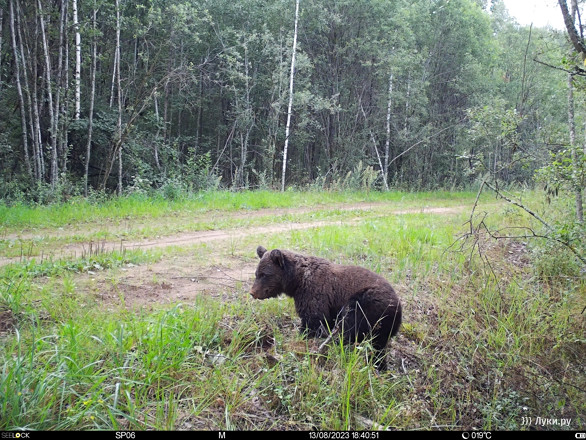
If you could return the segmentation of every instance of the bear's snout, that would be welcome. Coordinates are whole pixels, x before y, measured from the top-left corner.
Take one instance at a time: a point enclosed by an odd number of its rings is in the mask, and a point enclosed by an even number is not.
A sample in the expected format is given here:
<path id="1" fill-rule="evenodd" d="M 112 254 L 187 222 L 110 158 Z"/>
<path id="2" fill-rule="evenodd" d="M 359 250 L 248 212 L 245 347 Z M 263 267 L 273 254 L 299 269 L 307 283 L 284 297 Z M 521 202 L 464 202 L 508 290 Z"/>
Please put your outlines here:
<path id="1" fill-rule="evenodd" d="M 266 299 L 277 295 L 272 294 L 272 290 L 271 286 L 264 284 L 258 280 L 256 280 L 251 288 L 250 293 L 253 298 L 263 300 L 261 299 Z"/>
<path id="2" fill-rule="evenodd" d="M 251 296 L 255 299 L 260 299 L 261 297 L 262 289 L 260 288 L 259 287 L 257 282 L 255 280 L 255 282 L 251 288 L 250 293 Z"/>

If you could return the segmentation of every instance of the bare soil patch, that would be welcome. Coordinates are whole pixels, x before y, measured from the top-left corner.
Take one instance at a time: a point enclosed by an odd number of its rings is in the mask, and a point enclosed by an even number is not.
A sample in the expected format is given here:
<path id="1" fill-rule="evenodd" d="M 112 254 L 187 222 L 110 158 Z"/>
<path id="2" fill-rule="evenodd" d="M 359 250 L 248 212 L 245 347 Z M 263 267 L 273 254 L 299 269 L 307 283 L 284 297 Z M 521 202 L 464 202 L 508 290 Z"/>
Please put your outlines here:
<path id="1" fill-rule="evenodd" d="M 15 329 L 16 325 L 16 319 L 14 315 L 11 310 L 0 310 L 0 336 L 5 334 L 10 333 Z"/>
<path id="2" fill-rule="evenodd" d="M 224 301 L 234 300 L 250 287 L 256 267 L 256 263 L 228 257 L 224 258 L 222 263 L 211 261 L 209 266 L 203 266 L 194 262 L 190 257 L 182 257 L 162 260 L 156 263 L 147 265 L 133 265 L 125 267 L 113 278 L 105 274 L 90 273 L 81 275 L 83 283 L 93 286 L 92 290 L 97 300 L 107 306 L 118 306 L 122 305 L 132 309 L 137 308 L 149 308 L 164 304 L 174 304 L 182 302 L 190 303 L 199 295 L 203 294 L 215 297 Z"/>

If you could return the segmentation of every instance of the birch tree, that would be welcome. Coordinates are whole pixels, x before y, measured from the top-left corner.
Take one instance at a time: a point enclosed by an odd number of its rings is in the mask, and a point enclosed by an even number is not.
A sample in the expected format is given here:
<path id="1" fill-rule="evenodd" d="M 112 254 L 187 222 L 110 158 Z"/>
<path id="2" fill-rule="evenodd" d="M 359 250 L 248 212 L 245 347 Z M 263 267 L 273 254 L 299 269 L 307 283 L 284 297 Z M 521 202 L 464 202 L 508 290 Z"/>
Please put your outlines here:
<path id="1" fill-rule="evenodd" d="M 78 15 L 78 11 L 77 0 L 72 0 L 73 18 L 73 24 L 75 32 L 75 51 L 76 55 L 75 57 L 76 61 L 75 66 L 75 120 L 79 120 L 80 117 L 81 107 L 81 38 L 79 26 Z"/>
<path id="2" fill-rule="evenodd" d="M 122 195 L 122 173 L 123 169 L 122 162 L 122 117 L 121 74 L 120 65 L 121 61 L 120 38 L 121 27 L 120 18 L 120 7 L 119 0 L 116 0 L 116 57 L 118 61 L 116 65 L 117 91 L 118 114 L 117 125 L 117 137 L 118 159 L 118 194 Z"/>
<path id="3" fill-rule="evenodd" d="M 10 0 L 10 25 L 11 37 L 15 68 L 15 78 L 17 89 L 21 118 L 22 138 L 26 167 L 29 175 L 32 175 L 28 149 L 28 136 L 26 110 L 21 81 L 20 68 L 21 68 L 22 60 L 17 47 L 15 25 L 15 11 L 14 4 L 15 0 Z"/>
<path id="4" fill-rule="evenodd" d="M 84 180 L 84 194 L 87 198 L 88 192 L 88 186 L 89 168 L 91 153 L 91 149 L 93 129 L 93 118 L 95 98 L 96 75 L 97 61 L 97 30 L 96 28 L 97 8 L 95 0 L 94 1 L 92 24 L 92 33 L 91 74 L 90 85 L 91 89 L 90 94 L 90 104 L 88 118 L 88 138 L 86 148 Z"/>
<path id="5" fill-rule="evenodd" d="M 292 112 L 293 98 L 294 82 L 295 64 L 296 54 L 297 36 L 298 26 L 299 8 L 300 0 L 296 0 L 295 20 L 292 53 L 292 57 L 290 73 L 289 90 L 289 100 L 285 136 L 285 140 L 283 154 L 282 180 L 281 185 L 281 191 L 285 191 L 285 186 L 287 163 L 288 148 L 290 133 L 291 118 Z"/>
<path id="6" fill-rule="evenodd" d="M 384 163 L 383 175 L 385 188 L 388 190 L 388 174 L 389 160 L 390 150 L 391 128 L 392 96 L 393 98 L 393 75 L 392 71 L 389 75 L 388 98 L 387 108 L 386 123 L 386 138 L 385 142 Z"/>

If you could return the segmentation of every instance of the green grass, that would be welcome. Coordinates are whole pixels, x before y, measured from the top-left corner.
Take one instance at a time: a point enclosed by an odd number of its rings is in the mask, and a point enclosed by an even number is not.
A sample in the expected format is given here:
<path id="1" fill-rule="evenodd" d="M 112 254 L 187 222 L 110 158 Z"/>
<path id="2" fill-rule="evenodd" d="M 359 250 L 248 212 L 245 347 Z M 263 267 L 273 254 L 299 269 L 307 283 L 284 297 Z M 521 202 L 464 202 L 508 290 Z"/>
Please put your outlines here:
<path id="1" fill-rule="evenodd" d="M 522 425 L 523 417 L 571 418 L 569 429 L 578 430 L 585 426 L 586 352 L 586 326 L 582 310 L 586 304 L 586 283 L 566 261 L 556 264 L 552 254 L 545 264 L 537 243 L 516 242 L 517 247 L 479 236 L 481 254 L 452 245 L 465 230 L 468 213 L 381 215 L 385 212 L 347 217 L 338 225 L 267 235 L 252 235 L 236 242 L 151 253 L 97 255 L 101 273 L 112 273 L 130 261 L 137 265 L 166 260 L 170 253 L 196 254 L 194 271 L 207 265 L 205 254 L 213 251 L 216 257 L 233 256 L 253 262 L 255 245 L 288 248 L 329 258 L 339 263 L 363 265 L 387 277 L 395 286 L 404 303 L 404 326 L 389 348 L 389 372 L 378 376 L 368 364 L 369 344 L 346 346 L 335 339 L 321 356 L 314 352 L 321 341 L 303 339 L 298 333 L 298 322 L 292 300 L 283 298 L 256 302 L 249 297 L 244 279 L 225 300 L 202 294 L 190 303 L 175 303 L 142 310 L 104 304 L 80 282 L 95 262 L 74 258 L 42 262 L 29 261 L 6 268 L 0 280 L 0 319 L 9 327 L 0 332 L 0 429 L 80 430 L 85 429 L 193 429 L 372 429 L 363 422 L 400 429 L 561 429 Z M 270 194 L 208 194 L 204 209 L 246 210 L 292 203 L 336 204 L 361 197 L 394 201 L 388 210 L 411 206 L 474 203 L 475 194 L 358 194 L 302 193 Z M 491 212 L 487 222 L 493 225 L 520 226 L 531 219 L 516 211 L 487 204 L 493 201 L 484 197 L 481 208 Z M 135 207 L 136 215 L 153 215 L 148 209 Z M 550 265 L 546 277 L 538 264 Z"/>
<path id="2" fill-rule="evenodd" d="M 470 199 L 473 193 L 427 192 L 414 193 L 400 192 L 302 192 L 290 191 L 283 193 L 268 191 L 242 192 L 214 191 L 200 193 L 176 200 L 170 200 L 160 197 L 148 197 L 140 195 L 131 195 L 93 203 L 82 198 L 73 200 L 67 203 L 41 206 L 20 204 L 9 206 L 0 204 L 0 234 L 27 228 L 57 228 L 77 224 L 107 221 L 119 223 L 129 219 L 154 219 L 166 216 L 170 213 L 192 215 L 215 211 L 227 212 L 242 211 L 251 211 L 267 208 L 284 208 L 358 202 L 364 201 L 397 203 L 414 202 L 431 202 L 445 201 L 456 202 Z"/>
<path id="3" fill-rule="evenodd" d="M 391 210 L 418 209 L 426 207 L 459 205 L 463 201 L 470 201 L 473 193 L 388 193 L 334 192 L 330 193 L 294 192 L 278 193 L 261 191 L 252 193 L 212 192 L 178 200 L 170 201 L 160 198 L 126 197 L 93 204 L 83 200 L 76 200 L 67 204 L 44 206 L 0 206 L 0 256 L 8 258 L 25 258 L 40 257 L 68 244 L 84 245 L 88 243 L 113 242 L 154 238 L 185 232 L 252 227 L 287 222 L 305 222 L 323 220 L 343 220 L 356 217 L 357 213 L 333 208 L 332 204 L 364 202 L 378 203 L 359 213 L 360 215 L 375 217 Z M 291 212 L 281 214 L 274 212 L 276 208 L 293 208 Z M 294 208 L 311 208 L 304 212 L 296 212 Z M 274 208 L 269 212 L 263 214 L 262 208 Z M 246 215 L 255 211 L 260 211 L 254 215 Z"/>

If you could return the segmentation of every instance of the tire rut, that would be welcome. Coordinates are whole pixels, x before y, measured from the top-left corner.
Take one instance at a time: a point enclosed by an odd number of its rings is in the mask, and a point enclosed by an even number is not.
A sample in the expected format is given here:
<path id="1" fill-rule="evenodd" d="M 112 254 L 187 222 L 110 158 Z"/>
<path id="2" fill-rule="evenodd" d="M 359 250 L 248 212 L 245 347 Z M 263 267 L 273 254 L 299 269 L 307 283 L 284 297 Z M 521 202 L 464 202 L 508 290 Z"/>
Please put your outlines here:
<path id="1" fill-rule="evenodd" d="M 61 258 L 83 256 L 88 254 L 127 250 L 163 248 L 174 246 L 187 246 L 218 241 L 236 239 L 255 234 L 271 234 L 336 225 L 342 225 L 346 226 L 357 224 L 361 219 L 357 218 L 352 220 L 321 221 L 286 223 L 281 223 L 263 226 L 228 229 L 187 232 L 153 239 L 131 241 L 91 241 L 84 243 L 69 244 L 57 249 L 44 253 L 42 258 Z M 413 208 L 414 209 L 392 210 L 374 217 L 422 213 L 427 214 L 447 214 L 458 213 L 469 206 L 463 205 L 451 207 Z M 367 204 L 357 204 L 339 207 L 333 207 L 330 209 L 349 210 L 365 210 L 377 205 L 372 202 Z M 0 257 L 0 266 L 21 261 L 23 257 Z M 255 212 L 256 216 L 270 215 L 270 213 L 264 212 Z M 287 213 L 293 210 L 286 210 Z"/>

